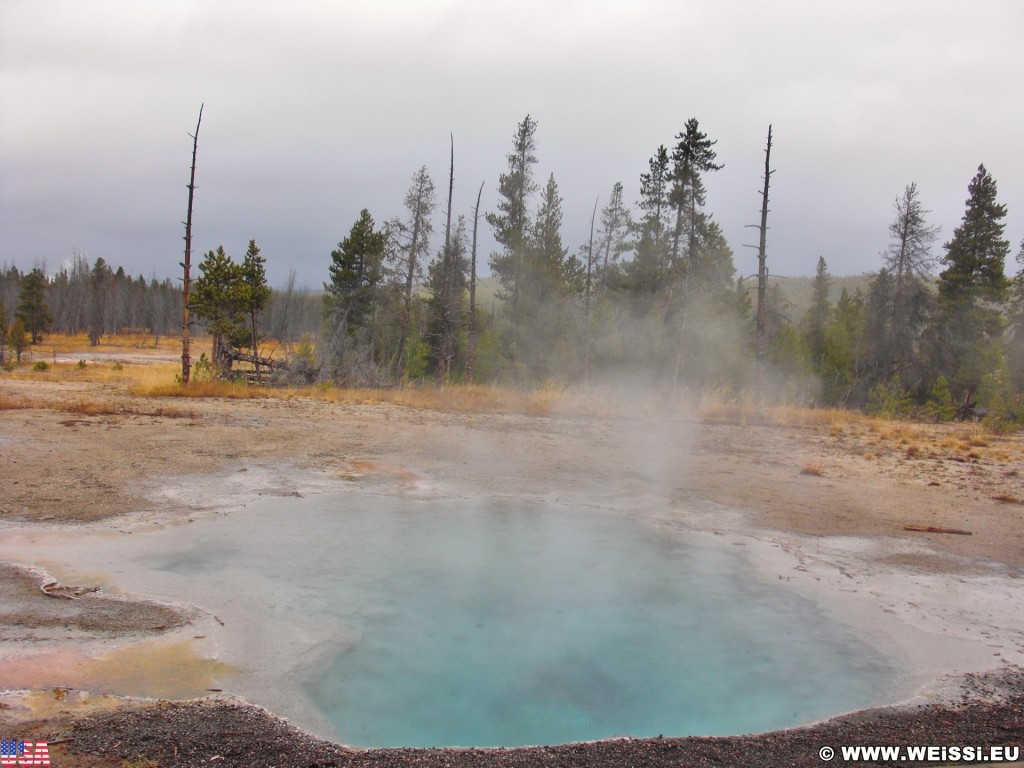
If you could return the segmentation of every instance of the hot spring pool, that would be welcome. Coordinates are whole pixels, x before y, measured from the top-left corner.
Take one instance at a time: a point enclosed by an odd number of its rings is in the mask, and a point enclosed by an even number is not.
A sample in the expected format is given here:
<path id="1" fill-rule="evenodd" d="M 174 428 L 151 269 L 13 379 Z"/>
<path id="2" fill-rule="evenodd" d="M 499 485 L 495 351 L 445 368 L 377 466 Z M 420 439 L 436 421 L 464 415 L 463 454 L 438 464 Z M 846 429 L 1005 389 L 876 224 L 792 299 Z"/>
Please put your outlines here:
<path id="1" fill-rule="evenodd" d="M 245 642 L 254 656 L 283 637 L 310 638 L 303 658 L 266 688 L 290 686 L 332 726 L 339 741 L 360 746 L 509 746 L 631 736 L 739 734 L 791 726 L 878 702 L 892 673 L 883 659 L 778 581 L 759 580 L 744 550 L 714 536 L 670 529 L 642 519 L 595 509 L 486 499 L 425 501 L 352 492 L 260 502 L 233 513 L 152 534 L 141 534 L 117 556 L 118 569 L 137 576 L 125 586 L 203 604 L 219 595 L 221 615 L 249 621 Z M 257 682 L 264 669 L 255 668 L 248 677 Z"/>

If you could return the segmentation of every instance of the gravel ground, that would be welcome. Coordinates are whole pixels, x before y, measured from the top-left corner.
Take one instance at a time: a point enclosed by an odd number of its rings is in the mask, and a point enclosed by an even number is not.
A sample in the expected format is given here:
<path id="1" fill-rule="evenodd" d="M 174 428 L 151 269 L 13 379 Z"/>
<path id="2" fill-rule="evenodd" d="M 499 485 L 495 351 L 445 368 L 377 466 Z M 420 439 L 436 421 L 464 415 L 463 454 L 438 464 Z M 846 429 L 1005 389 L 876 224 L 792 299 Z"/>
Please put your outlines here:
<path id="1" fill-rule="evenodd" d="M 189 703 L 157 702 L 138 708 L 105 713 L 71 721 L 58 717 L 24 724 L 19 738 L 49 739 L 53 765 L 68 768 L 117 764 L 177 768 L 220 765 L 253 768 L 316 766 L 447 766 L 470 768 L 489 766 L 514 768 L 594 766 L 800 766 L 849 765 L 840 756 L 825 764 L 818 754 L 822 747 L 905 745 L 1021 746 L 1024 741 L 1024 670 L 1008 667 L 1000 672 L 965 677 L 959 699 L 942 704 L 865 710 L 806 727 L 743 737 L 624 739 L 582 744 L 508 749 L 408 749 L 354 750 L 314 737 L 261 709 L 236 700 L 207 699 Z M 896 766 L 910 763 L 887 761 L 854 764 Z M 916 762 L 912 765 L 942 765 L 935 762 Z"/>

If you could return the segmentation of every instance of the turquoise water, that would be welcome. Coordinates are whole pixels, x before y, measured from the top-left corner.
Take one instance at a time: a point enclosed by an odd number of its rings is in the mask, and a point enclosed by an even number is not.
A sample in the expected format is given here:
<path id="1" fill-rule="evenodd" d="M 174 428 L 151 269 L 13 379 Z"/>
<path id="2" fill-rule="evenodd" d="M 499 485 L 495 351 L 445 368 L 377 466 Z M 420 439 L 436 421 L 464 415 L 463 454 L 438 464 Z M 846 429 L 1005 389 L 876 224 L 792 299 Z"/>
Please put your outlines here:
<path id="1" fill-rule="evenodd" d="M 345 742 L 362 746 L 517 745 L 587 740 L 627 734 L 635 736 L 744 733 L 793 725 L 874 702 L 887 675 L 884 664 L 838 629 L 827 624 L 816 608 L 775 584 L 759 583 L 739 553 L 727 546 L 690 545 L 629 518 L 587 510 L 504 504 L 474 505 L 401 503 L 389 500 L 370 509 L 346 510 L 338 534 L 347 540 L 346 567 L 360 576 L 339 589 L 357 588 L 367 609 L 347 617 L 362 631 L 362 641 L 336 659 L 306 690 Z"/>
<path id="2" fill-rule="evenodd" d="M 244 584 L 272 610 L 296 618 L 295 632 L 319 622 L 345 628 L 349 641 L 297 681 L 342 742 L 360 746 L 507 746 L 587 740 L 618 736 L 739 734 L 791 726 L 878 702 L 891 673 L 884 661 L 779 582 L 759 580 L 740 548 L 711 535 L 686 534 L 608 511 L 502 501 L 417 501 L 352 493 L 259 504 L 225 518 L 199 522 L 180 531 L 191 542 L 164 554 L 145 553 L 149 566 L 172 576 Z M 274 621 L 266 632 L 290 631 L 287 622 Z"/>

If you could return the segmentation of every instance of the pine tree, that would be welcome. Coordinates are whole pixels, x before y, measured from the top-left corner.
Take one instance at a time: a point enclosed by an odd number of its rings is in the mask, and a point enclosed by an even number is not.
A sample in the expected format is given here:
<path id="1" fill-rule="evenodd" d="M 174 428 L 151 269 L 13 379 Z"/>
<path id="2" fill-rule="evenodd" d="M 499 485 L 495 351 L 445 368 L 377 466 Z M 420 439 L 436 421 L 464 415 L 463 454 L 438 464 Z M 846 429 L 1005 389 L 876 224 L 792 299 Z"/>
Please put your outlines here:
<path id="1" fill-rule="evenodd" d="M 649 161 L 649 172 L 641 175 L 641 198 L 638 204 L 643 213 L 640 221 L 636 223 L 637 241 L 634 257 L 624 268 L 627 288 L 635 296 L 651 296 L 663 287 L 668 267 L 669 257 L 665 221 L 669 206 L 670 161 L 667 149 L 662 144 Z"/>
<path id="2" fill-rule="evenodd" d="M 10 329 L 9 334 L 9 343 L 15 353 L 16 357 L 17 365 L 21 365 L 21 358 L 24 352 L 30 346 L 30 338 L 25 326 L 24 322 L 20 317 L 15 320 Z"/>
<path id="3" fill-rule="evenodd" d="M 701 177 L 702 173 L 719 170 L 725 166 L 714 163 L 717 156 L 713 148 L 717 141 L 708 139 L 707 135 L 700 131 L 697 118 L 690 118 L 686 124 L 685 130 L 676 135 L 677 144 L 672 153 L 671 188 L 668 200 L 676 215 L 671 248 L 672 268 L 678 268 L 681 240 L 685 233 L 688 257 L 691 261 L 695 258 L 696 244 L 698 236 L 698 212 L 706 204 L 706 191 Z"/>
<path id="4" fill-rule="evenodd" d="M 214 369 L 219 373 L 227 347 L 226 339 L 243 327 L 244 315 L 241 304 L 240 285 L 241 281 L 240 268 L 225 251 L 222 245 L 215 250 L 208 251 L 199 266 L 200 274 L 192 283 L 191 307 L 212 338 L 212 352 Z"/>
<path id="5" fill-rule="evenodd" d="M 601 212 L 600 223 L 595 251 L 595 264 L 599 284 L 607 288 L 612 269 L 617 265 L 620 257 L 633 247 L 628 238 L 632 226 L 631 215 L 623 200 L 623 184 L 617 181 L 613 186 L 608 202 Z"/>
<path id="6" fill-rule="evenodd" d="M 553 173 L 543 189 L 540 204 L 533 227 L 526 284 L 531 307 L 558 295 L 564 296 L 572 289 L 579 276 L 574 269 L 575 260 L 566 258 L 568 251 L 562 244 L 561 229 L 563 218 L 562 201 Z"/>
<path id="7" fill-rule="evenodd" d="M 102 257 L 98 257 L 91 271 L 89 281 L 90 295 L 88 315 L 88 334 L 90 345 L 97 346 L 106 331 L 108 308 L 108 288 L 113 280 L 113 272 Z"/>
<path id="8" fill-rule="evenodd" d="M 831 276 L 828 271 L 826 261 L 823 256 L 819 256 L 815 277 L 812 284 L 812 295 L 811 304 L 803 319 L 804 331 L 806 335 L 813 363 L 816 370 L 820 371 L 822 367 L 825 344 L 825 334 L 830 312 L 830 300 Z"/>
<path id="9" fill-rule="evenodd" d="M 502 247 L 501 252 L 492 254 L 490 261 L 491 271 L 498 279 L 502 287 L 500 298 L 509 303 L 513 326 L 520 321 L 520 299 L 527 268 L 527 262 L 530 243 L 530 219 L 528 209 L 529 198 L 536 189 L 532 174 L 537 161 L 535 136 L 537 124 L 528 114 L 518 126 L 513 141 L 513 151 L 507 156 L 508 172 L 500 175 L 498 212 L 487 212 L 485 218 L 494 230 L 494 238 Z"/>
<path id="10" fill-rule="evenodd" d="M 883 255 L 885 266 L 894 277 L 898 285 L 915 276 L 923 278 L 936 263 L 931 254 L 931 247 L 937 238 L 941 227 L 937 225 L 931 226 L 926 223 L 926 218 L 929 211 L 924 209 L 918 193 L 916 183 L 911 183 L 905 189 L 903 195 L 894 201 L 895 218 L 889 227 L 890 243 Z"/>
<path id="11" fill-rule="evenodd" d="M 982 164 L 969 186 L 969 196 L 961 226 L 957 227 L 951 240 L 943 246 L 947 252 L 941 259 L 948 267 L 940 274 L 939 295 L 945 305 L 972 304 L 981 301 L 1000 302 L 1004 300 L 1009 283 L 1004 274 L 1005 259 L 1009 251 L 1009 242 L 1003 238 L 1004 225 L 1001 220 L 1006 216 L 1006 206 L 996 202 L 997 188 L 996 182 Z"/>
<path id="12" fill-rule="evenodd" d="M 5 353 L 5 349 L 9 336 L 9 329 L 7 311 L 4 303 L 0 300 L 0 366 L 6 362 Z"/>
<path id="13" fill-rule="evenodd" d="M 1011 286 L 1009 303 L 1007 315 L 1009 319 L 1007 347 L 1011 379 L 1018 392 L 1024 392 L 1024 239 L 1022 239 L 1016 258 L 1018 269 Z"/>
<path id="14" fill-rule="evenodd" d="M 1003 321 L 997 305 L 1005 299 L 1009 282 L 1004 275 L 1005 258 L 1009 250 L 1009 242 L 1003 238 L 1005 206 L 996 202 L 997 185 L 982 164 L 969 186 L 969 195 L 961 225 L 955 229 L 952 239 L 944 246 L 946 252 L 942 259 L 947 268 L 940 274 L 938 311 L 929 342 L 934 372 L 946 376 L 955 397 L 965 406 L 969 406 L 995 358 L 989 346 L 1002 334 Z"/>
<path id="15" fill-rule="evenodd" d="M 843 287 L 840 297 L 830 312 L 824 335 L 824 345 L 820 367 L 820 375 L 822 382 L 822 396 L 826 403 L 845 405 L 849 402 L 857 380 L 857 367 L 861 352 L 863 317 L 863 302 L 859 293 L 853 296 Z"/>
<path id="16" fill-rule="evenodd" d="M 413 176 L 410 187 L 405 196 L 404 205 L 408 213 L 405 220 L 394 219 L 388 226 L 392 253 L 403 281 L 401 325 L 395 374 L 401 379 L 405 367 L 414 284 L 421 272 L 429 251 L 429 240 L 433 230 L 431 218 L 435 208 L 435 187 L 426 167 L 422 166 Z"/>
<path id="17" fill-rule="evenodd" d="M 894 301 L 895 292 L 894 279 L 887 269 L 882 268 L 872 280 L 869 287 L 866 305 L 862 344 L 863 356 L 862 364 L 867 386 L 871 387 L 881 383 L 885 383 L 897 373 L 897 355 L 891 330 L 895 308 Z"/>
<path id="18" fill-rule="evenodd" d="M 447 252 L 443 251 L 428 267 L 428 325 L 427 334 L 430 344 L 429 366 L 438 372 L 439 386 L 447 383 L 452 377 L 455 359 L 461 352 L 458 342 L 460 329 L 463 324 L 463 311 L 468 283 L 467 278 L 469 267 L 467 255 L 467 237 L 465 218 L 460 216 L 449 240 Z"/>
<path id="19" fill-rule="evenodd" d="M 929 300 L 924 278 L 935 263 L 930 250 L 938 235 L 940 227 L 927 225 L 926 217 L 929 212 L 923 208 L 915 182 L 911 183 L 894 203 L 895 217 L 889 227 L 890 243 L 882 258 L 893 279 L 893 305 L 890 330 L 895 367 L 903 382 L 917 389 L 923 386 L 923 374 L 920 364 L 920 339 L 927 316 Z"/>
<path id="20" fill-rule="evenodd" d="M 248 327 L 249 345 L 254 357 L 259 357 L 258 348 L 259 337 L 257 323 L 258 316 L 269 304 L 271 297 L 271 290 L 267 283 L 264 257 L 260 254 L 260 250 L 254 239 L 249 241 L 248 248 L 240 268 L 239 302 L 248 319 Z"/>
<path id="21" fill-rule="evenodd" d="M 332 263 L 329 268 L 330 282 L 324 284 L 324 313 L 335 365 L 340 366 L 345 351 L 360 333 L 367 344 L 375 304 L 379 302 L 384 274 L 383 261 L 386 243 L 386 233 L 376 230 L 373 218 L 364 208 L 347 236 L 331 254 Z"/>
<path id="22" fill-rule="evenodd" d="M 50 331 L 53 321 L 53 316 L 46 297 L 48 282 L 45 274 L 41 268 L 37 267 L 22 277 L 18 304 L 15 316 L 22 321 L 25 329 L 29 334 L 32 344 L 39 344 L 42 340 L 43 334 Z"/>

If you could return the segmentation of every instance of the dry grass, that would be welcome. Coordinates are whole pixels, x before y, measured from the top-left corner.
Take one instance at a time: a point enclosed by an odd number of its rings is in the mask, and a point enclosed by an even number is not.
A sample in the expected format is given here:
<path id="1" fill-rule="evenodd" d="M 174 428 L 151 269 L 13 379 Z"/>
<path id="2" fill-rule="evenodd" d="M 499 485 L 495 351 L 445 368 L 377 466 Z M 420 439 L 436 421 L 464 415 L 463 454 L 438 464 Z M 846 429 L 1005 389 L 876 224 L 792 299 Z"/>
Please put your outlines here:
<path id="1" fill-rule="evenodd" d="M 121 403 L 85 398 L 69 401 L 13 396 L 0 393 L 0 410 L 14 410 L 45 409 L 87 416 L 103 416 L 107 415 L 128 416 L 138 416 L 197 419 L 199 415 L 194 411 L 178 408 L 160 406 L 152 408 L 142 408 L 129 403 Z"/>
<path id="2" fill-rule="evenodd" d="M 129 386 L 129 392 L 133 395 L 143 397 L 211 398 L 238 399 L 249 399 L 287 397 L 290 390 L 282 390 L 266 387 L 250 386 L 246 384 L 216 380 L 196 382 L 185 385 L 165 379 L 156 383 L 137 383 Z"/>
<path id="3" fill-rule="evenodd" d="M 369 404 L 384 403 L 413 408 L 462 413 L 500 413 L 548 416 L 558 413 L 581 413 L 587 410 L 584 402 L 575 401 L 566 391 L 552 387 L 532 390 L 515 390 L 492 386 L 470 385 L 454 385 L 442 388 L 426 387 L 410 387 L 390 389 L 355 388 L 321 388 L 312 390 L 311 396 L 330 402 L 354 404 Z"/>
<path id="4" fill-rule="evenodd" d="M 90 346 L 87 334 L 83 332 L 77 335 L 61 334 L 52 334 L 45 337 L 43 343 L 31 347 L 35 357 L 50 359 L 54 356 L 66 356 L 87 353 L 107 354 L 158 355 L 172 354 L 181 350 L 181 337 L 169 336 L 162 336 L 157 340 L 151 334 L 133 333 L 110 335 L 102 337 L 100 345 Z"/>
<path id="5" fill-rule="evenodd" d="M 251 399 L 269 398 L 276 399 L 310 399 L 333 403 L 360 405 L 375 404 L 389 404 L 412 408 L 461 413 L 501 413 L 546 416 L 561 413 L 576 415 L 596 415 L 604 403 L 599 397 L 570 395 L 564 388 L 547 387 L 530 390 L 517 390 L 493 386 L 471 385 L 453 385 L 441 388 L 412 386 L 397 388 L 342 387 L 324 386 L 293 388 L 266 387 L 216 380 L 190 383 L 187 387 L 168 378 L 149 377 L 148 381 L 138 380 L 129 385 L 129 392 L 135 396 L 152 397 Z"/>
<path id="6" fill-rule="evenodd" d="M 793 405 L 768 404 L 753 397 L 734 397 L 713 393 L 706 393 L 697 398 L 696 414 L 700 421 L 748 425 L 827 428 L 832 434 L 841 434 L 849 424 L 864 421 L 865 417 L 855 412 L 834 408 L 810 408 Z"/>

